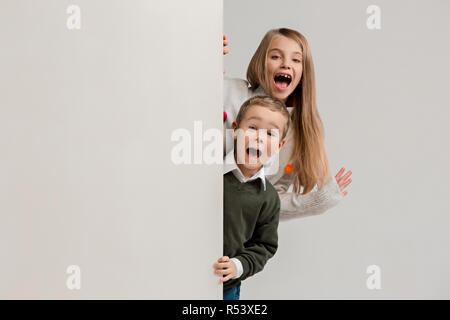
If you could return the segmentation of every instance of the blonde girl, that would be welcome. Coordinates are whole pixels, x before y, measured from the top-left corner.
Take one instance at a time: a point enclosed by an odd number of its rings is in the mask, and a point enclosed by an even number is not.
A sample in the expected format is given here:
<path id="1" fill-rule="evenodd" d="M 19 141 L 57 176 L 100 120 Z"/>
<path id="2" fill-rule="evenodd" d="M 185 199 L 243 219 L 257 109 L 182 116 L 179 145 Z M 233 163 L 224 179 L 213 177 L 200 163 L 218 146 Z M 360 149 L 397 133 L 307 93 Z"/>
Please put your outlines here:
<path id="1" fill-rule="evenodd" d="M 281 202 L 280 220 L 321 214 L 337 204 L 348 192 L 344 190 L 351 182 L 351 170 L 343 175 L 345 169 L 341 168 L 335 177 L 330 177 L 330 170 L 325 148 L 323 125 L 316 104 L 316 94 L 314 68 L 310 49 L 306 38 L 297 31 L 285 28 L 268 30 L 252 58 L 247 70 L 247 80 L 224 78 L 224 129 L 230 129 L 242 103 L 252 96 L 264 94 L 280 99 L 286 104 L 291 116 L 292 123 L 287 134 L 287 140 L 279 156 L 278 167 L 274 173 L 266 176 L 278 192 Z M 233 139 L 225 133 L 224 154 L 231 150 Z M 223 41 L 224 47 L 224 54 L 228 53 L 228 41 L 224 35 Z"/>

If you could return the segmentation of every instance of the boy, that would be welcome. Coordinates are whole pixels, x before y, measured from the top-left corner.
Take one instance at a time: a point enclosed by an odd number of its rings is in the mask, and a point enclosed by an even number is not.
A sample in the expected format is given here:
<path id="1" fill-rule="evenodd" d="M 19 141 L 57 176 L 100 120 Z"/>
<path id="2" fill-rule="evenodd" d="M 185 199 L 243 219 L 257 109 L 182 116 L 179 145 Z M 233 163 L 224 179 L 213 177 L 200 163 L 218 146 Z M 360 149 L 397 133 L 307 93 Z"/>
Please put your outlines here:
<path id="1" fill-rule="evenodd" d="M 278 246 L 278 240 L 277 229 L 279 221 L 280 202 L 278 193 L 264 175 L 264 164 L 273 156 L 279 153 L 285 142 L 285 138 L 289 127 L 290 115 L 282 101 L 266 96 L 256 96 L 247 100 L 241 107 L 235 121 L 232 125 L 234 144 L 234 149 L 226 155 L 224 167 L 224 255 L 214 264 L 215 274 L 222 276 L 220 282 L 224 282 L 224 300 L 239 300 L 241 281 L 262 270 L 267 261 L 275 254 Z"/>

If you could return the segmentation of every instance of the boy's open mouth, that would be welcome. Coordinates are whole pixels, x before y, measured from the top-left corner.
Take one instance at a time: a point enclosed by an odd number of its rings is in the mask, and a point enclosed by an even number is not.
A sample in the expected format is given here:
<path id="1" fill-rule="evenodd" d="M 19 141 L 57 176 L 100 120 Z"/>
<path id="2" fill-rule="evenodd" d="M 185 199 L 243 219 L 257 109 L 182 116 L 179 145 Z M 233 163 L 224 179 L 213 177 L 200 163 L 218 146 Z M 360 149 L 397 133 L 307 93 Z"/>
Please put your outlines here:
<path id="1" fill-rule="evenodd" d="M 246 149 L 246 153 L 250 156 L 258 158 L 261 156 L 262 152 L 258 149 L 252 148 L 250 147 Z"/>
<path id="2" fill-rule="evenodd" d="M 286 90 L 290 83 L 291 83 L 292 79 L 290 75 L 285 73 L 276 73 L 274 77 L 274 84 L 277 89 L 281 91 L 282 91 Z"/>

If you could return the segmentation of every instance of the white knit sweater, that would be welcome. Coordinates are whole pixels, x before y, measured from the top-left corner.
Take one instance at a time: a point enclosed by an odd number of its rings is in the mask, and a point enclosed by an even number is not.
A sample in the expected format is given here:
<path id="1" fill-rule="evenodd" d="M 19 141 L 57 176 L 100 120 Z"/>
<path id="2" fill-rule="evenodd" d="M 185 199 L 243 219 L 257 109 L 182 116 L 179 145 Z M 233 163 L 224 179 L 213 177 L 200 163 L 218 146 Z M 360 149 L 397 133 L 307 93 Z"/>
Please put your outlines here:
<path id="1" fill-rule="evenodd" d="M 288 174 L 283 171 L 288 162 L 293 146 L 292 128 L 287 131 L 286 142 L 280 152 L 278 163 L 272 164 L 272 168 L 266 170 L 266 177 L 279 193 L 281 204 L 280 221 L 288 220 L 292 218 L 303 217 L 320 214 L 336 205 L 343 197 L 335 178 L 333 177 L 327 185 L 318 190 L 317 186 L 310 192 L 304 195 L 288 191 L 293 181 L 293 173 Z M 224 132 L 224 156 L 233 148 L 233 141 L 230 130 L 232 122 L 235 120 L 240 107 L 247 99 L 256 95 L 264 95 L 264 90 L 260 87 L 255 90 L 251 90 L 247 81 L 240 79 L 229 78 L 224 77 L 224 110 L 227 114 L 227 118 L 224 124 L 224 130 L 229 129 Z M 291 107 L 288 109 L 291 114 L 293 108 Z"/>

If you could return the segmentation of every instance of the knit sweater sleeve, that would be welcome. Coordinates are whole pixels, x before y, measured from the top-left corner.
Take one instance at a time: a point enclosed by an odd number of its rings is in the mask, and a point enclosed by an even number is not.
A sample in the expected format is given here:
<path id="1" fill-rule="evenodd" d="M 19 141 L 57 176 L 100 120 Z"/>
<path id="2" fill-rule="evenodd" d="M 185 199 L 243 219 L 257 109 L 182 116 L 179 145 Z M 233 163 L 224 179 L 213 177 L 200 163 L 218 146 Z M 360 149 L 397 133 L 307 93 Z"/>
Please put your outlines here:
<path id="1" fill-rule="evenodd" d="M 251 96 L 251 91 L 248 82 L 242 79 L 224 77 L 224 94 L 223 109 L 227 116 L 223 124 L 223 154 L 225 155 L 233 148 L 232 127 L 232 123 L 236 118 L 240 108 L 243 103 Z"/>
<path id="2" fill-rule="evenodd" d="M 261 210 L 260 217 L 257 222 L 252 238 L 244 244 L 244 249 L 235 257 L 242 263 L 243 269 L 243 273 L 239 279 L 243 280 L 263 270 L 264 266 L 271 257 L 273 257 L 278 247 L 278 235 L 277 231 L 279 222 L 280 201 L 274 189 L 272 199 L 264 204 Z"/>
<path id="3" fill-rule="evenodd" d="M 301 194 L 289 191 L 290 181 L 287 177 L 283 177 L 273 185 L 278 193 L 281 202 L 280 217 L 280 221 L 285 221 L 297 218 L 301 218 L 321 214 L 337 205 L 343 197 L 335 178 L 331 177 L 330 182 L 319 189 L 315 185 L 315 189 L 306 194 Z"/>

